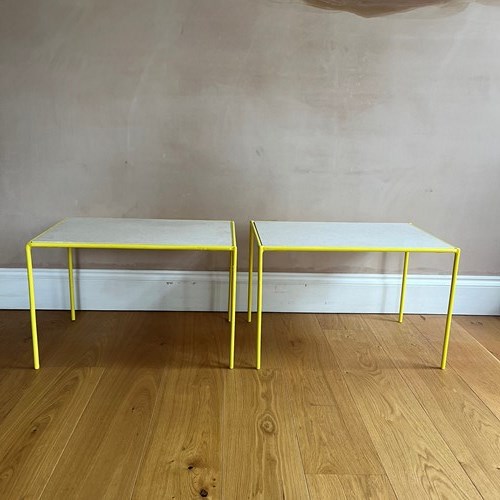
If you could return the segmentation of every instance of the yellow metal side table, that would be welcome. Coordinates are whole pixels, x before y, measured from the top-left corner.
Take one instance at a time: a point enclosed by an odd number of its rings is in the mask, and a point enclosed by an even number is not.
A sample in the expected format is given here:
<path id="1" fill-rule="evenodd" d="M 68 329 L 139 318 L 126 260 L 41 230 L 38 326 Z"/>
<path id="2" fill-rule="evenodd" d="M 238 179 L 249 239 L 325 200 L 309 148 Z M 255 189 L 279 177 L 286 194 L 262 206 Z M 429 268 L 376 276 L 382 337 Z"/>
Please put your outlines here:
<path id="1" fill-rule="evenodd" d="M 235 227 L 233 221 L 187 220 L 145 219 L 101 218 L 67 218 L 51 227 L 27 243 L 26 252 L 34 364 L 35 370 L 40 367 L 39 359 L 32 254 L 32 248 L 66 248 L 68 253 L 69 292 L 71 311 L 71 319 L 75 321 L 75 297 L 73 271 L 73 249 L 83 248 L 104 249 L 171 250 L 224 251 L 230 252 L 228 308 L 229 320 L 231 324 L 229 368 L 234 368 L 235 318 L 237 260 Z"/>
<path id="2" fill-rule="evenodd" d="M 404 253 L 404 260 L 399 312 L 399 322 L 403 321 L 403 316 L 409 256 L 411 252 L 426 253 L 454 253 L 454 259 L 441 361 L 441 368 L 445 369 L 446 365 L 457 276 L 461 250 L 431 235 L 408 223 L 366 223 L 320 222 L 258 221 L 250 221 L 250 238 L 248 289 L 248 321 L 251 322 L 252 301 L 253 254 L 256 241 L 258 249 L 257 326 L 257 347 L 256 366 L 258 370 L 261 365 L 261 355 L 263 263 L 264 252 L 298 251 L 303 252 L 399 252 Z"/>

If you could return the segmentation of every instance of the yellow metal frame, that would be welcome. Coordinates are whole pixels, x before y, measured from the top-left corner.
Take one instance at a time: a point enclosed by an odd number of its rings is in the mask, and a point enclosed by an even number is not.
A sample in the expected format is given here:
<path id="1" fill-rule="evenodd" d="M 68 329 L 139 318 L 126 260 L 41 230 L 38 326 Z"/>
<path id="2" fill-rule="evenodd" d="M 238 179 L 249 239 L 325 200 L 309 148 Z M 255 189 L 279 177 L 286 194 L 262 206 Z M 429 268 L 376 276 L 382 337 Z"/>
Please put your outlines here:
<path id="1" fill-rule="evenodd" d="M 401 292 L 400 300 L 399 317 L 398 319 L 401 324 L 403 320 L 404 307 L 406 290 L 407 273 L 408 271 L 409 257 L 409 252 L 405 252 L 403 271 L 402 279 Z"/>
<path id="2" fill-rule="evenodd" d="M 35 370 L 40 368 L 37 330 L 35 292 L 32 253 L 32 248 L 66 248 L 68 253 L 68 274 L 71 320 L 75 320 L 76 316 L 75 309 L 75 301 L 73 259 L 73 249 L 111 249 L 144 250 L 180 250 L 203 251 L 230 251 L 228 295 L 228 319 L 231 325 L 230 330 L 230 345 L 229 368 L 234 369 L 235 323 L 237 263 L 237 251 L 235 225 L 234 221 L 230 221 L 231 227 L 231 245 L 227 246 L 219 245 L 210 246 L 202 245 L 157 245 L 72 242 L 50 242 L 34 241 L 66 220 L 66 218 L 46 230 L 25 245 L 26 255 L 30 312 L 33 349 L 34 366 Z"/>
<path id="3" fill-rule="evenodd" d="M 250 220 L 249 239 L 248 304 L 248 322 L 251 322 L 252 316 L 254 247 L 256 241 L 258 248 L 258 266 L 257 279 L 258 283 L 257 300 L 256 368 L 260 370 L 261 364 L 262 315 L 262 304 L 263 296 L 262 292 L 263 280 L 263 262 L 264 252 L 283 252 L 287 251 L 302 252 L 373 252 L 404 253 L 404 258 L 398 322 L 403 321 L 407 277 L 410 253 L 454 253 L 454 260 L 450 290 L 441 362 L 441 370 L 446 368 L 447 357 L 451 328 L 452 317 L 460 256 L 460 248 L 447 248 L 377 247 L 307 247 L 285 246 L 264 246 L 258 232 L 255 222 Z"/>

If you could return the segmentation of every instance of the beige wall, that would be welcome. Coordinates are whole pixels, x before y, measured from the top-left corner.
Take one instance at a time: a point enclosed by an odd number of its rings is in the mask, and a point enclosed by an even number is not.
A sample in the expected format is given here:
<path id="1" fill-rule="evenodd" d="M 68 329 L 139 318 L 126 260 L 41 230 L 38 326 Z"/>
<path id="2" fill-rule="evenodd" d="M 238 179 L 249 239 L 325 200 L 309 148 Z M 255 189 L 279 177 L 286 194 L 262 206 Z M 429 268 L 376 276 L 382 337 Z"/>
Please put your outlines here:
<path id="1" fill-rule="evenodd" d="M 2 2 L 0 65 L 0 267 L 23 267 L 25 241 L 64 216 L 93 216 L 236 219 L 241 253 L 241 270 L 246 267 L 247 219 L 382 221 L 410 221 L 463 248 L 462 274 L 500 275 L 500 137 L 500 2 L 433 1 L 373 2 L 370 10 L 360 8 L 371 2 L 278 0 L 26 0 Z M 283 255 L 269 257 L 269 269 L 293 271 L 395 272 L 400 268 L 400 258 L 379 256 Z M 222 268 L 227 263 L 220 255 L 80 252 L 79 265 L 90 267 Z M 413 259 L 410 272 L 448 272 L 452 259 L 444 256 Z M 38 250 L 36 265 L 64 266 L 62 253 Z"/>

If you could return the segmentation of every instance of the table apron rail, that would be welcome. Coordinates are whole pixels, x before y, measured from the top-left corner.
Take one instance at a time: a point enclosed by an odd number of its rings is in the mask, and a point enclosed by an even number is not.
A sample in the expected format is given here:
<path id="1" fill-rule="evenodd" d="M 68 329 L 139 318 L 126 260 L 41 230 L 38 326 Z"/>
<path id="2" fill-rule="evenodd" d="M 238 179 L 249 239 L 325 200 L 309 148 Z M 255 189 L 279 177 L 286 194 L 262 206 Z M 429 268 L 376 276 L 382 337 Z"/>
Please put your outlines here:
<path id="1" fill-rule="evenodd" d="M 70 242 L 66 243 L 62 242 L 31 242 L 27 245 L 33 248 L 59 248 L 106 249 L 129 250 L 182 250 L 205 251 L 233 251 L 235 247 L 231 245 L 225 246 L 184 245 L 153 245 L 131 244 L 102 244 L 84 243 Z"/>
<path id="2" fill-rule="evenodd" d="M 444 248 L 411 248 L 402 247 L 398 248 L 390 247 L 387 248 L 383 247 L 368 248 L 364 247 L 307 247 L 269 246 L 259 245 L 263 251 L 270 252 L 351 252 L 378 252 L 389 253 L 387 252 L 396 253 L 406 252 L 417 253 L 457 253 L 459 249 L 455 248 L 444 249 Z"/>

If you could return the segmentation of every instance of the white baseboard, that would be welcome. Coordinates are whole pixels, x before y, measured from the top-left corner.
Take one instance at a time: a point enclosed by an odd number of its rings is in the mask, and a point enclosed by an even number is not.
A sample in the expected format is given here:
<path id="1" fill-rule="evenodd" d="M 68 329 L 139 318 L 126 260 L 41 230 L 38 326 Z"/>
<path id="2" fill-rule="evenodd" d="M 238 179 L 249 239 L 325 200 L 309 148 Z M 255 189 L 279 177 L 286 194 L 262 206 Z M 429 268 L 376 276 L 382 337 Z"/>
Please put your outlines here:
<path id="1" fill-rule="evenodd" d="M 227 309 L 227 272 L 96 270 L 75 270 L 75 282 L 78 310 L 157 310 L 218 311 Z M 393 313 L 398 310 L 401 279 L 400 275 L 372 274 L 317 274 L 295 273 L 264 273 L 264 311 L 336 313 Z M 488 315 L 500 315 L 500 276 L 464 276 L 458 278 L 455 305 L 455 314 Z M 446 312 L 451 277 L 435 275 L 408 275 L 405 313 L 441 314 Z M 67 276 L 67 271 L 59 269 L 35 270 L 36 309 L 69 309 Z M 28 301 L 26 271 L 22 269 L 0 269 L 0 309 L 28 309 Z M 247 273 L 238 273 L 237 308 L 240 312 L 246 310 Z"/>

